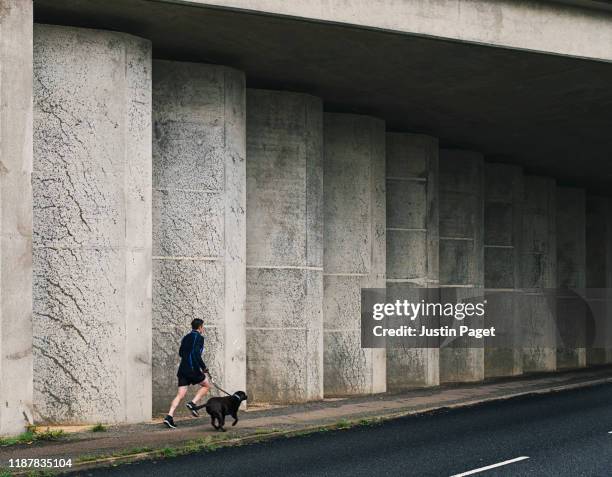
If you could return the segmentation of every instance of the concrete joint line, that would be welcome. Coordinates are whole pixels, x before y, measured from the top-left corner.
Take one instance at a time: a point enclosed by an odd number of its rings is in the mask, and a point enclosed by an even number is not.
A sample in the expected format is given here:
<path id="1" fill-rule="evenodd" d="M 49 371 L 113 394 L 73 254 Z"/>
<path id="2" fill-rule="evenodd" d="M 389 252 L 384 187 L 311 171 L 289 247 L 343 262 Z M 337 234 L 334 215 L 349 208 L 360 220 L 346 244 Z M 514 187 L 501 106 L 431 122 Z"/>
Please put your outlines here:
<path id="1" fill-rule="evenodd" d="M 520 289 L 508 288 L 484 288 L 483 290 L 486 292 L 515 292 L 519 293 L 520 291 Z"/>
<path id="2" fill-rule="evenodd" d="M 446 284 L 444 285 L 440 285 L 439 288 L 483 288 L 473 284 Z"/>
<path id="3" fill-rule="evenodd" d="M 158 191 L 181 192 L 193 192 L 211 194 L 221 194 L 225 191 L 221 190 L 211 189 L 202 189 L 180 188 L 171 188 L 155 187 L 154 190 Z"/>
<path id="4" fill-rule="evenodd" d="M 386 177 L 386 180 L 402 181 L 411 182 L 427 182 L 427 178 L 417 177 Z"/>
<path id="5" fill-rule="evenodd" d="M 391 278 L 392 279 L 386 279 L 387 284 L 388 283 L 411 283 L 419 285 L 426 285 L 429 283 L 433 283 L 433 282 L 425 280 L 417 279 L 403 279 L 399 278 L 395 279 Z"/>
<path id="6" fill-rule="evenodd" d="M 200 261 L 219 261 L 223 259 L 223 257 L 201 257 L 179 256 L 153 256 L 152 258 L 155 260 L 177 260 Z"/>
<path id="7" fill-rule="evenodd" d="M 439 237 L 439 240 L 446 240 L 465 241 L 472 241 L 476 240 L 472 237 Z"/>
<path id="8" fill-rule="evenodd" d="M 249 265 L 245 267 L 248 269 L 285 269 L 306 270 L 319 271 L 323 271 L 323 267 L 298 266 L 276 266 L 256 265 Z"/>
<path id="9" fill-rule="evenodd" d="M 59 247 L 48 245 L 32 245 L 32 249 L 43 250 L 45 249 L 59 251 L 59 250 L 88 251 L 104 251 L 108 250 L 115 251 L 122 251 L 126 250 L 137 251 L 143 251 L 148 249 L 140 246 L 128 246 L 124 245 L 118 246 L 107 245 L 93 246 Z M 7 238 L 4 236 L 0 235 L 1 238 Z"/>
<path id="10" fill-rule="evenodd" d="M 325 273 L 322 275 L 327 276 L 343 276 L 352 277 L 350 276 L 359 277 L 366 277 L 370 276 L 370 274 L 364 273 Z"/>
<path id="11" fill-rule="evenodd" d="M 269 331 L 276 330 L 295 330 L 302 331 L 306 330 L 307 331 L 311 329 L 307 327 L 288 327 L 284 326 L 272 327 L 256 327 L 258 326 L 252 327 L 247 325 L 247 329 L 250 330 L 271 330 Z"/>

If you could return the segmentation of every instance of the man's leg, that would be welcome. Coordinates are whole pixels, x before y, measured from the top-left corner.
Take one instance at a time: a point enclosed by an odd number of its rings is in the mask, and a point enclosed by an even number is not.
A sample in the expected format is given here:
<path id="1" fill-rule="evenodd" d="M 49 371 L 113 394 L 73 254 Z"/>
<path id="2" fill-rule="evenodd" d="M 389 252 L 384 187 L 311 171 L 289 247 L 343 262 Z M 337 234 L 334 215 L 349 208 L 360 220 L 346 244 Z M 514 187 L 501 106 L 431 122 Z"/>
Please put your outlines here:
<path id="1" fill-rule="evenodd" d="M 172 401 L 170 409 L 168 413 L 169 416 L 173 416 L 174 413 L 176 409 L 182 400 L 185 396 L 187 392 L 188 386 L 180 386 L 178 389 L 177 394 L 173 401 Z"/>
<path id="2" fill-rule="evenodd" d="M 210 389 L 210 385 L 208 379 L 206 379 L 200 383 L 200 388 L 191 402 L 196 405 L 209 391 Z"/>

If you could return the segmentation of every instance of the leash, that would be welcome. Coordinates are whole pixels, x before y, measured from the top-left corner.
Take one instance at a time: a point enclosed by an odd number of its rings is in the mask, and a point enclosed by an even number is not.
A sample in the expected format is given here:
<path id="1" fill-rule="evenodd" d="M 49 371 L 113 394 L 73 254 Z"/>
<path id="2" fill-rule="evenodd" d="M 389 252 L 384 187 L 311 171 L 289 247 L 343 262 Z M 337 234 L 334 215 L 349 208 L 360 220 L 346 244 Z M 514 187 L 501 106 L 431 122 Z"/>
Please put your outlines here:
<path id="1" fill-rule="evenodd" d="M 209 372 L 205 373 L 208 375 L 210 381 L 216 389 L 224 393 L 228 396 L 232 396 L 233 395 L 229 393 L 216 384 L 213 379 Z"/>

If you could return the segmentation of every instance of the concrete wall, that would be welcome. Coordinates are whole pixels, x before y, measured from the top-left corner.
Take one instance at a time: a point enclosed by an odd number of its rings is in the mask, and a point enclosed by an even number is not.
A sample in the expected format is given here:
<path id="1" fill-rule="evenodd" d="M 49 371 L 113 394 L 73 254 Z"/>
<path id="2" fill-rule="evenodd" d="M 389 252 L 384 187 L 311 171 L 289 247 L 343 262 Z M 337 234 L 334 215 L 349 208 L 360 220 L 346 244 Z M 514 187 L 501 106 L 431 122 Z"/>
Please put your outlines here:
<path id="1" fill-rule="evenodd" d="M 397 289 L 400 296 L 407 287 L 437 287 L 439 283 L 439 266 L 438 262 L 439 244 L 438 224 L 439 220 L 438 175 L 438 140 L 429 136 L 398 133 L 386 133 L 386 239 L 387 301 L 392 301 L 393 290 Z M 433 386 L 439 384 L 439 350 L 435 348 L 388 348 L 387 353 L 387 389 L 396 390 L 418 386 Z"/>
<path id="2" fill-rule="evenodd" d="M 324 339 L 325 367 L 324 378 L 326 395 L 345 395 L 384 392 L 386 388 L 385 349 L 361 349 L 360 344 L 360 288 L 385 288 L 385 125 L 383 121 L 365 116 L 326 113 L 324 127 L 325 140 L 324 189 L 325 230 L 324 235 Z"/>
<path id="3" fill-rule="evenodd" d="M 32 2 L 28 0 L 0 0 L 0 132 L 0 261 L 2 265 L 0 279 L 0 384 L 0 435 L 20 433 L 32 420 L 32 189 L 31 185 L 32 151 Z"/>
<path id="4" fill-rule="evenodd" d="M 225 67 L 201 64 L 155 61 L 153 72 L 153 311 L 153 412 L 165 413 L 176 392 L 179 341 L 190 329 L 190 322 L 195 318 L 203 318 L 205 329 L 205 361 L 215 381 L 226 390 L 246 389 L 246 346 L 245 323 L 246 263 L 246 154 L 245 81 L 243 73 Z"/>
<path id="5" fill-rule="evenodd" d="M 484 163 L 482 155 L 473 152 L 453 150 L 440 150 L 440 287 L 455 288 L 459 298 L 482 295 L 484 282 Z M 484 349 L 481 343 L 465 340 L 465 347 L 459 348 L 443 347 L 440 351 L 440 383 L 477 381 L 484 379 Z M 473 320 L 472 324 L 477 324 L 477 320 Z"/>
<path id="6" fill-rule="evenodd" d="M 609 197 L 587 196 L 586 201 L 586 285 L 587 289 L 596 289 L 587 292 L 590 297 L 589 304 L 597 317 L 594 323 L 595 327 L 592 331 L 592 335 L 595 341 L 587 350 L 587 365 L 598 365 L 612 362 L 612 308 L 612 295 L 607 288 L 612 288 L 612 203 Z"/>
<path id="7" fill-rule="evenodd" d="M 523 173 L 520 167 L 511 165 L 490 163 L 485 166 L 484 267 L 486 296 L 489 296 L 486 318 L 488 322 L 487 326 L 495 326 L 499 336 L 505 332 L 507 342 L 516 342 L 516 347 L 489 347 L 485 340 L 485 377 L 513 376 L 522 373 L 522 352 L 518 345 L 520 344 L 519 330 L 522 313 L 518 296 L 514 291 L 520 288 L 520 277 L 523 188 Z M 509 300 L 511 292 L 516 296 L 516 300 Z"/>
<path id="8" fill-rule="evenodd" d="M 612 60 L 612 15 L 608 12 L 592 8 L 577 8 L 552 1 L 480 0 L 476 1 L 454 0 L 420 0 L 400 1 L 378 0 L 355 0 L 340 2 L 331 2 L 327 0 L 311 0 L 307 2 L 278 0 L 167 0 L 179 3 L 200 4 L 259 11 L 275 14 L 319 20 L 332 23 L 344 23 L 379 29 L 506 47 L 581 57 Z M 604 2 L 595 0 L 588 2 L 592 6 L 601 6 Z"/>
<path id="9" fill-rule="evenodd" d="M 92 30 L 36 25 L 34 32 L 34 150 L 33 182 L 34 216 L 34 392 L 37 415 L 41 420 L 69 422 L 117 422 L 147 420 L 151 415 L 151 47 L 148 41 L 124 34 Z"/>
<path id="10" fill-rule="evenodd" d="M 557 287 L 561 289 L 572 288 L 584 289 L 586 285 L 586 199 L 584 190 L 570 187 L 557 187 L 556 201 L 557 219 Z M 558 300 L 559 312 L 563 309 L 566 316 L 568 307 L 576 307 L 574 313 L 566 319 L 558 319 L 558 325 L 561 336 L 576 337 L 584 341 L 586 315 L 581 300 L 576 299 L 575 295 L 560 291 Z M 557 350 L 557 369 L 582 367 L 586 365 L 586 349 L 582 346 L 566 346 L 558 343 Z"/>
<path id="11" fill-rule="evenodd" d="M 521 286 L 526 292 L 523 301 L 524 308 L 521 335 L 525 341 L 523 351 L 523 372 L 554 371 L 556 368 L 556 344 L 555 302 L 548 299 L 543 289 L 553 290 L 556 286 L 557 265 L 556 192 L 555 179 L 533 176 L 525 176 L 524 185 L 521 267 Z"/>
<path id="12" fill-rule="evenodd" d="M 247 90 L 247 390 L 250 400 L 296 402 L 322 398 L 323 392 L 323 351 L 322 320 L 323 292 L 323 114 L 321 100 L 307 95 L 263 90 Z"/>

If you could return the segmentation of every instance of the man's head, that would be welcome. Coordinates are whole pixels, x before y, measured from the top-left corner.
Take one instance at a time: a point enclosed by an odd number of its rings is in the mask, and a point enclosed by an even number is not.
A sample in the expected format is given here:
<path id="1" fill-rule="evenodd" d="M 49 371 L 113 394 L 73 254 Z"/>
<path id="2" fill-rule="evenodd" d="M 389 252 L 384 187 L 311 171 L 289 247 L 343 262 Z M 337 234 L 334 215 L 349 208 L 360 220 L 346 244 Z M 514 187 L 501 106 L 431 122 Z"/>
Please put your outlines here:
<path id="1" fill-rule="evenodd" d="M 191 324 L 192 330 L 200 332 L 204 331 L 203 330 L 203 320 L 201 319 L 196 318 L 192 320 Z"/>

